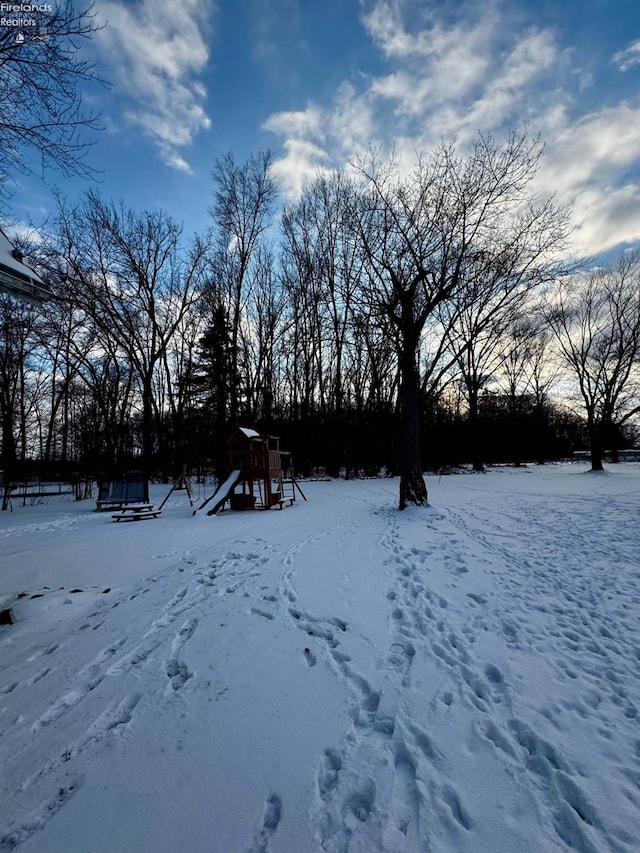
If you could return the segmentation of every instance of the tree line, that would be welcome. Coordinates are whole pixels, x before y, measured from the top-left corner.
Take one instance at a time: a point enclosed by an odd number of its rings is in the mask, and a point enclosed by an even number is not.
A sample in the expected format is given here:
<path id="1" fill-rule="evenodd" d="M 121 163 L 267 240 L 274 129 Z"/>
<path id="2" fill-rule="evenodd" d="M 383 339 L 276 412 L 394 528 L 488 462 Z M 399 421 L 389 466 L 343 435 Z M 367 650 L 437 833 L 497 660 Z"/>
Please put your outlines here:
<path id="1" fill-rule="evenodd" d="M 61 200 L 56 218 L 38 243 L 21 247 L 56 295 L 43 311 L 0 296 L 0 399 L 2 458 L 5 482 L 47 465 L 90 474 L 135 465 L 172 477 L 183 465 L 223 472 L 226 440 L 238 424 L 281 436 L 302 469 L 321 467 L 329 473 L 385 470 L 400 474 L 400 508 L 428 500 L 422 469 L 469 462 L 479 471 L 488 461 L 540 461 L 561 456 L 586 440 L 594 469 L 601 468 L 605 449 L 616 449 L 628 440 L 640 409 L 640 256 L 628 251 L 616 264 L 589 269 L 569 256 L 569 213 L 533 189 L 543 145 L 525 133 L 512 133 L 503 143 L 481 135 L 467 154 L 445 143 L 409 170 L 399 158 L 370 151 L 347 170 L 320 173 L 296 202 L 280 206 L 269 153 L 258 153 L 239 164 L 230 153 L 214 162 L 209 231 L 190 240 L 166 211 L 137 212 L 90 191 L 76 206 Z"/>

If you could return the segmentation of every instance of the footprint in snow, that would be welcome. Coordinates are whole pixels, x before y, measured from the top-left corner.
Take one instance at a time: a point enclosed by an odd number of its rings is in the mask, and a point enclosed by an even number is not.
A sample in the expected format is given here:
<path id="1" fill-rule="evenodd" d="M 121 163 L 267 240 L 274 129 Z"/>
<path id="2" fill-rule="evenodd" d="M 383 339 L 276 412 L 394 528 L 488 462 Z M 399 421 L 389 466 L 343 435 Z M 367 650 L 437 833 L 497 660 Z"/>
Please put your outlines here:
<path id="1" fill-rule="evenodd" d="M 47 675 L 50 671 L 51 667 L 48 666 L 38 671 L 34 676 L 33 676 L 28 680 L 27 684 L 32 685 L 36 683 Z"/>
<path id="2" fill-rule="evenodd" d="M 397 828 L 405 837 L 413 820 L 417 820 L 419 804 L 416 786 L 416 766 L 407 747 L 402 743 L 396 748 L 391 804 L 391 813 Z"/>
<path id="3" fill-rule="evenodd" d="M 502 674 L 496 666 L 492 665 L 487 665 L 485 668 L 485 676 L 487 677 L 488 681 L 495 685 L 499 685 L 503 684 L 503 679 Z"/>
<path id="4" fill-rule="evenodd" d="M 387 662 L 389 669 L 398 673 L 403 678 L 403 686 L 408 686 L 408 677 L 416 651 L 412 643 L 408 641 L 397 641 L 392 644 L 387 657 Z"/>
<path id="5" fill-rule="evenodd" d="M 166 674 L 170 681 L 171 686 L 174 691 L 180 690 L 192 675 L 185 663 L 177 659 L 170 659 L 166 664 Z"/>
<path id="6" fill-rule="evenodd" d="M 472 820 L 466 810 L 463 806 L 457 793 L 452 786 L 448 785 L 442 789 L 441 794 L 442 801 L 447 805 L 450 810 L 452 816 L 457 823 L 466 830 L 470 831 L 473 826 Z"/>
<path id="7" fill-rule="evenodd" d="M 46 800 L 42 801 L 24 820 L 22 824 L 12 825 L 7 833 L 0 835 L 0 850 L 12 850 L 27 841 L 44 828 L 48 822 L 69 800 L 83 784 L 84 777 L 80 774 L 71 778 L 63 787 L 59 787 L 56 793 Z"/>
<path id="8" fill-rule="evenodd" d="M 165 665 L 167 677 L 169 678 L 171 687 L 174 691 L 180 690 L 184 685 L 193 675 L 184 662 L 180 658 L 179 654 L 182 647 L 195 631 L 198 625 L 198 618 L 191 618 L 186 621 L 176 634 L 171 647 L 171 655 Z"/>
<path id="9" fill-rule="evenodd" d="M 355 829 L 359 822 L 363 823 L 367 821 L 374 805 L 376 791 L 372 780 L 365 780 L 360 790 L 355 791 L 347 797 L 343 804 L 342 811 L 344 826 L 351 831 Z"/>
<path id="10" fill-rule="evenodd" d="M 256 607 L 252 607 L 250 612 L 254 614 L 262 617 L 268 620 L 274 620 L 274 615 L 269 612 Z"/>
<path id="11" fill-rule="evenodd" d="M 42 650 L 37 651 L 25 660 L 28 662 L 30 662 L 41 656 L 44 656 L 52 654 L 59 648 L 59 644 L 52 644 Z"/>
<path id="12" fill-rule="evenodd" d="M 320 795 L 323 800 L 327 797 L 330 792 L 338 784 L 338 775 L 342 767 L 342 760 L 339 752 L 331 748 L 327 748 L 324 752 L 323 758 L 319 769 L 317 778 Z"/>
<path id="13" fill-rule="evenodd" d="M 261 828 L 257 831 L 253 840 L 248 850 L 248 853 L 267 853 L 268 847 L 268 842 L 275 832 L 282 818 L 283 811 L 281 798 L 277 794 L 273 793 L 267 797 L 265 802 L 264 811 Z"/>

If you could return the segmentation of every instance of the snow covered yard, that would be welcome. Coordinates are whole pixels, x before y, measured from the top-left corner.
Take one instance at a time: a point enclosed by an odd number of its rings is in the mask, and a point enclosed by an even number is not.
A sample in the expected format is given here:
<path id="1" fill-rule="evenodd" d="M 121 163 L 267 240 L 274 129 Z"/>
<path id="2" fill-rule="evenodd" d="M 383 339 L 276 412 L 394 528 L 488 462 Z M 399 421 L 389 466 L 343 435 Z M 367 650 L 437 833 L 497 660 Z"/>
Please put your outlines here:
<path id="1" fill-rule="evenodd" d="M 637 851 L 640 844 L 640 465 L 628 464 L 594 476 L 575 464 L 428 479 L 432 507 L 396 512 L 397 481 L 307 483 L 308 502 L 280 512 L 192 516 L 183 495 L 171 500 L 158 520 L 115 525 L 89 503 L 53 502 L 0 515 L 0 609 L 11 607 L 16 624 L 0 628 L 0 848 L 35 853 L 360 853 L 393 852 L 518 853 L 564 850 Z"/>

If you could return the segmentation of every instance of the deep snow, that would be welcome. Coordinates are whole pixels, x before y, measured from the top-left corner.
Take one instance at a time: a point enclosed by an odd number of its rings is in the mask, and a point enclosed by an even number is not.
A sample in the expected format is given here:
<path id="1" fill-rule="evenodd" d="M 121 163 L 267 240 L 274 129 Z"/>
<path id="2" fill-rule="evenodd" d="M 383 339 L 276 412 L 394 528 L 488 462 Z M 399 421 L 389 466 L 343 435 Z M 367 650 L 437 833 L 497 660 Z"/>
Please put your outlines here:
<path id="1" fill-rule="evenodd" d="M 416 851 L 468 853 L 544 853 L 557 850 L 638 851 L 640 844 L 640 537 L 638 533 L 640 465 L 622 464 L 599 476 L 586 473 L 583 465 L 557 465 L 428 478 L 431 508 L 396 511 L 397 480 L 303 484 L 309 501 L 281 511 L 192 516 L 184 494 L 173 495 L 159 519 L 121 524 L 91 510 L 96 504 L 57 500 L 0 514 L 0 608 L 12 607 L 16 624 L 0 628 L 0 848 L 35 853 L 277 853 Z M 156 486 L 156 505 L 166 491 Z"/>

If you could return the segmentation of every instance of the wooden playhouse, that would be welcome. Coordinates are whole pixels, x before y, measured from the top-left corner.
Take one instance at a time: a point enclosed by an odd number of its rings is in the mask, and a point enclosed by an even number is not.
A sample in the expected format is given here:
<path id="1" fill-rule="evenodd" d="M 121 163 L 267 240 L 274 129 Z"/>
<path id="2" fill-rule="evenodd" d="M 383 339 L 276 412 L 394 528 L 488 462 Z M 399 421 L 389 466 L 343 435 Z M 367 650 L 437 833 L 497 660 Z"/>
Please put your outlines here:
<path id="1" fill-rule="evenodd" d="M 227 442 L 227 463 L 230 473 L 226 481 L 199 508 L 212 504 L 207 514 L 212 515 L 222 509 L 227 501 L 232 510 L 266 510 L 276 507 L 281 509 L 286 504 L 291 505 L 295 502 L 296 491 L 306 500 L 305 496 L 294 478 L 290 453 L 280 449 L 278 437 L 260 434 L 252 429 L 243 427 L 237 429 Z"/>

